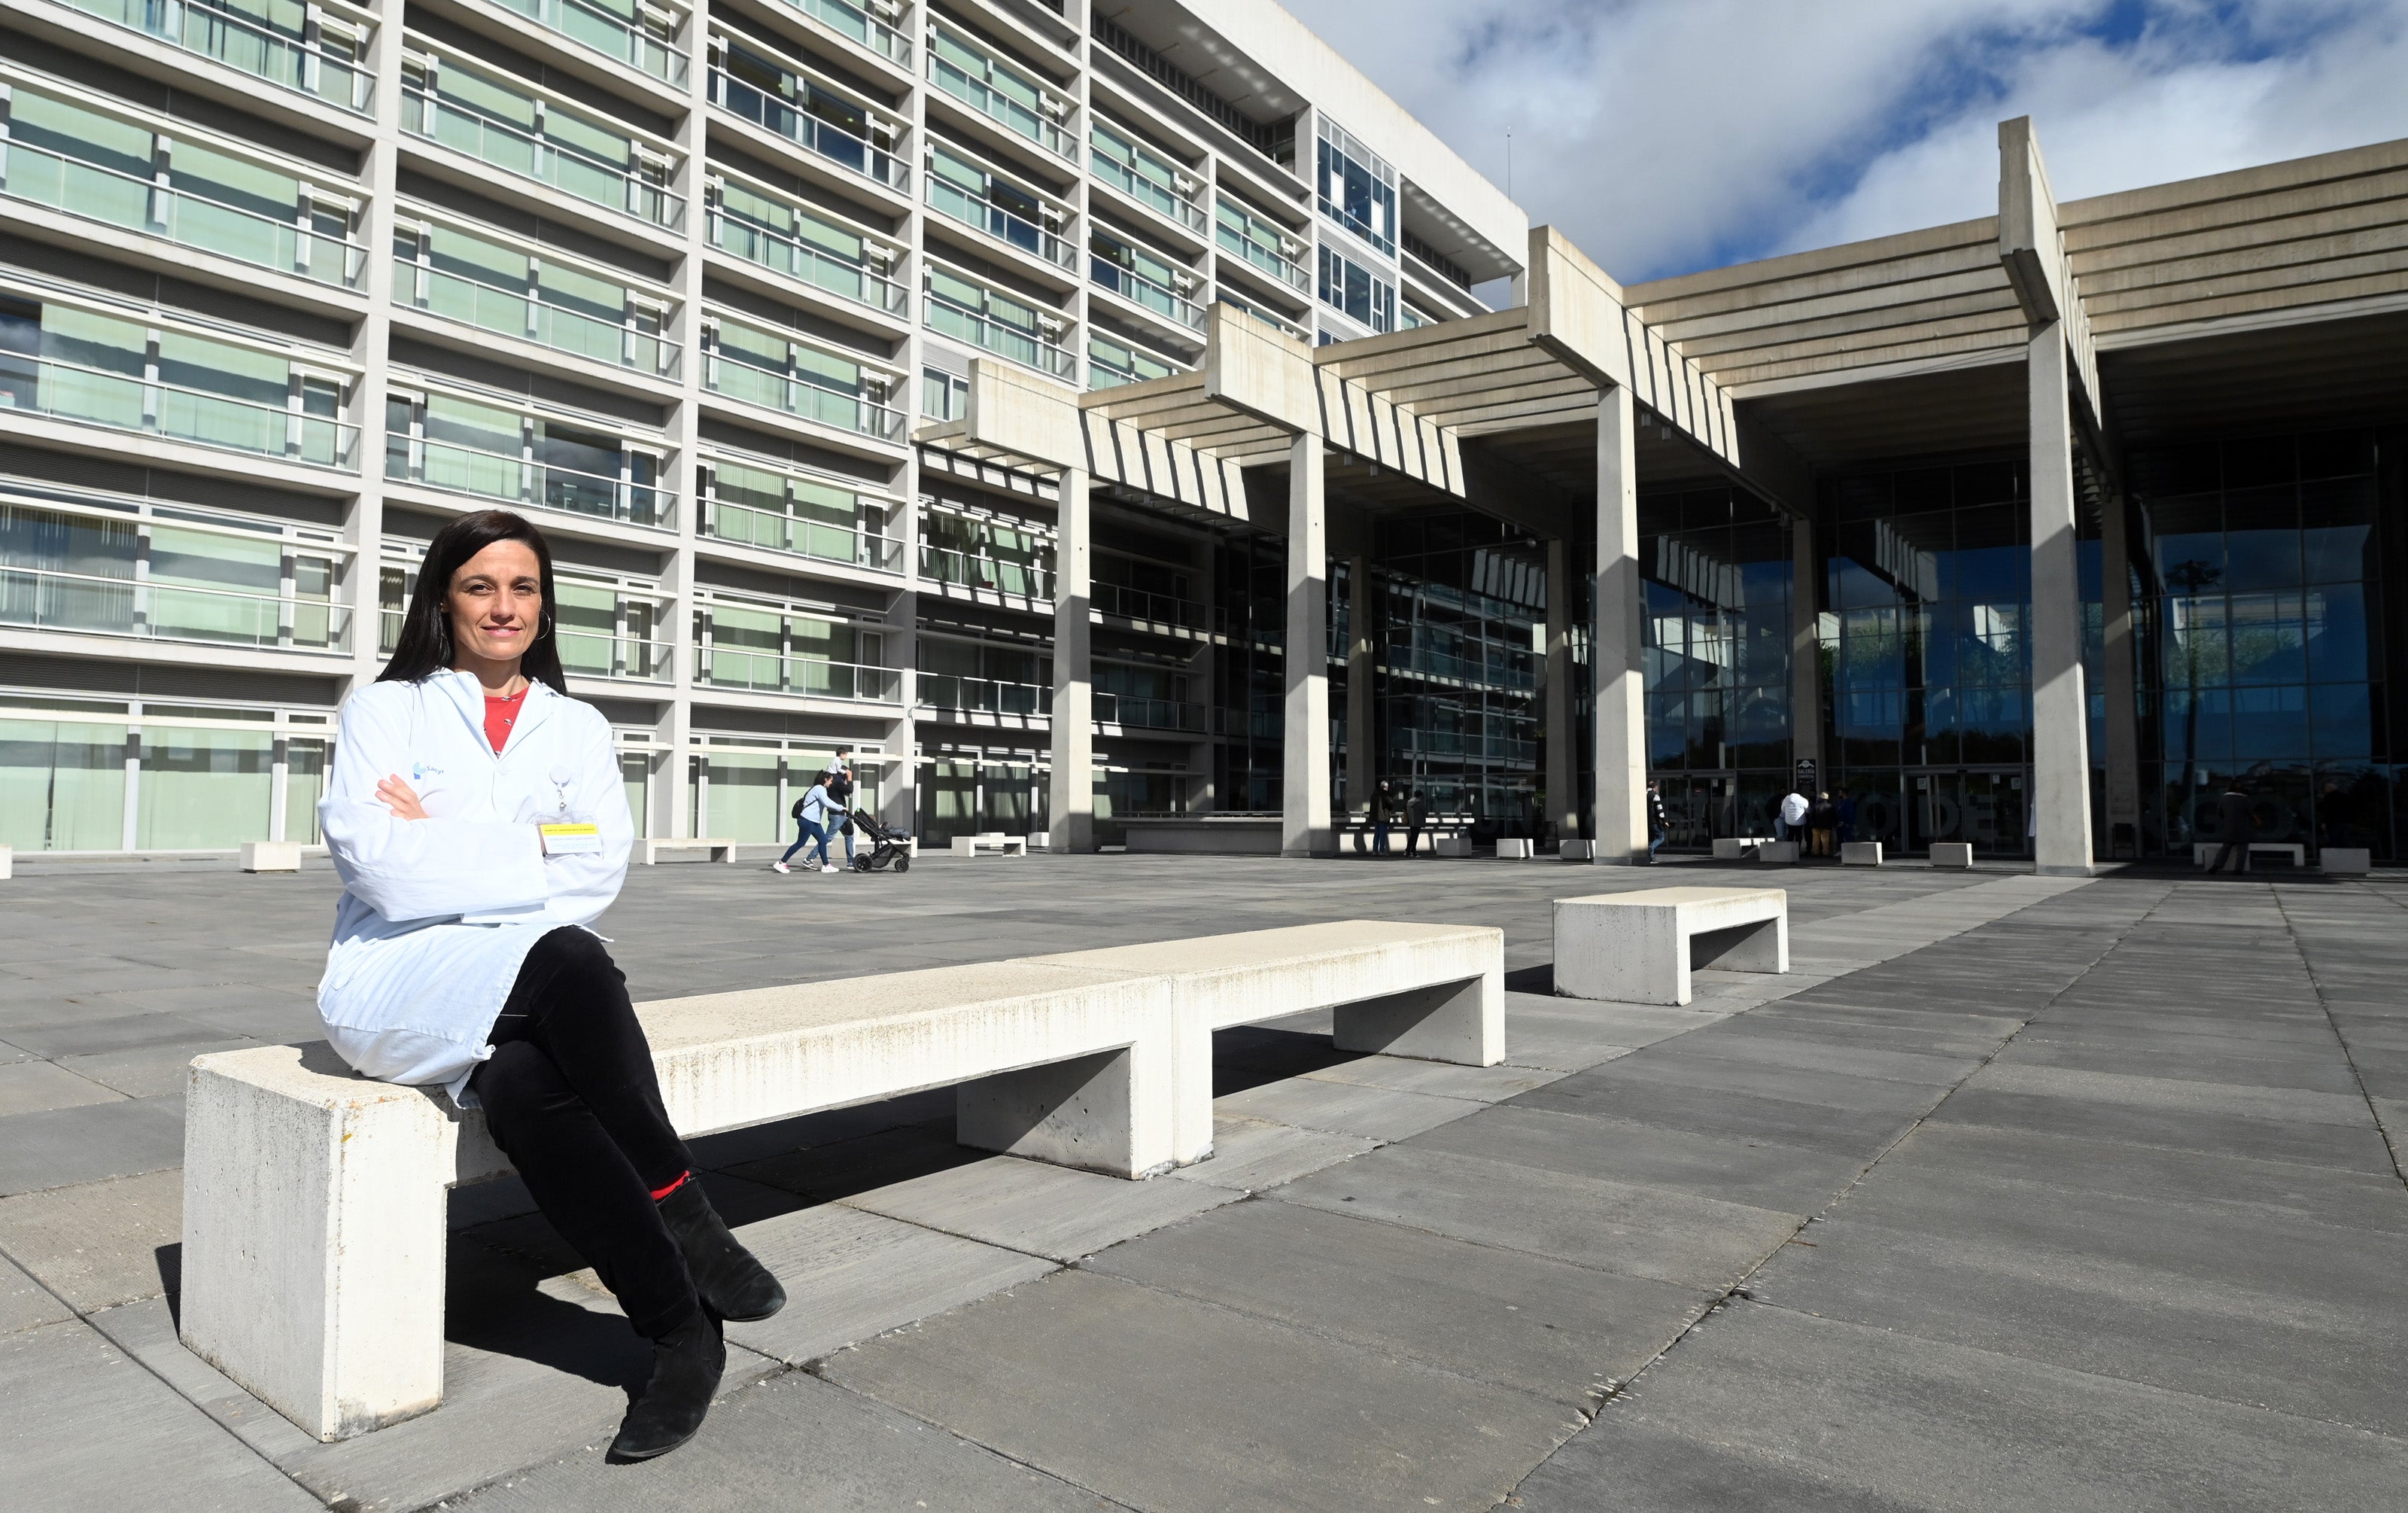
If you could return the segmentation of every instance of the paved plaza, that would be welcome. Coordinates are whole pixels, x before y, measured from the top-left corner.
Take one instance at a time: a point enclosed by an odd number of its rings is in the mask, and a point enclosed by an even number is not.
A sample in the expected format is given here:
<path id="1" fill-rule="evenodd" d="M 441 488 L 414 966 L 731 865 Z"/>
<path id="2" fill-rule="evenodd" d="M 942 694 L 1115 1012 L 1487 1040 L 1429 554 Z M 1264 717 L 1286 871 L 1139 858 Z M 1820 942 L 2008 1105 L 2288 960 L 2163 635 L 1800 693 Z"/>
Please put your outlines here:
<path id="1" fill-rule="evenodd" d="M 215 863 L 21 863 L 0 911 L 0 1502 L 13 1511 L 111 1508 L 1068 1510 L 1652 1509 L 2398 1509 L 2408 1495 L 2408 881 L 1789 869 L 1794 973 L 1780 978 L 1706 971 L 1687 1009 L 1578 1001 L 1550 994 L 1552 898 L 1672 883 L 1760 883 L 1763 872 L 1701 863 L 1634 872 L 1537 863 L 1043 857 L 924 861 L 905 877 L 774 876 L 756 864 L 637 869 L 603 926 L 640 1000 L 1353 916 L 1501 926 L 1508 944 L 1507 1063 L 1486 1070 L 1338 1052 L 1308 1018 L 1219 1036 L 1216 1158 L 1140 1184 L 958 1148 L 943 1091 L 698 1141 L 711 1193 L 794 1297 L 771 1321 L 733 1327 L 726 1394 L 696 1442 L 657 1463 L 613 1468 L 599 1454 L 650 1356 L 511 1180 L 453 1193 L 445 1406 L 380 1434 L 319 1445 L 176 1343 L 183 1067 L 199 1052 L 318 1037 L 312 998 L 337 888 L 330 871 L 256 878 Z"/>

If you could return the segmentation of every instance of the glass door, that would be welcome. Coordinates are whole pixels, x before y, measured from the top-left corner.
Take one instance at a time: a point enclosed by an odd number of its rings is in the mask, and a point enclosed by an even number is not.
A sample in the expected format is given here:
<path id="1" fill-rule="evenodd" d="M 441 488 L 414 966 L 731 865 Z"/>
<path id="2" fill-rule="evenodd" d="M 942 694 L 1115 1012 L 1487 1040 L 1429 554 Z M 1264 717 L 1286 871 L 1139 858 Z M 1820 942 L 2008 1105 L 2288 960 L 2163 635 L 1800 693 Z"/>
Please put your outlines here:
<path id="1" fill-rule="evenodd" d="M 1907 850 L 1927 853 L 1933 843 L 1970 843 L 1976 856 L 1999 858 L 2023 857 L 2029 854 L 2028 770 L 2018 768 L 1914 769 L 1908 773 Z"/>

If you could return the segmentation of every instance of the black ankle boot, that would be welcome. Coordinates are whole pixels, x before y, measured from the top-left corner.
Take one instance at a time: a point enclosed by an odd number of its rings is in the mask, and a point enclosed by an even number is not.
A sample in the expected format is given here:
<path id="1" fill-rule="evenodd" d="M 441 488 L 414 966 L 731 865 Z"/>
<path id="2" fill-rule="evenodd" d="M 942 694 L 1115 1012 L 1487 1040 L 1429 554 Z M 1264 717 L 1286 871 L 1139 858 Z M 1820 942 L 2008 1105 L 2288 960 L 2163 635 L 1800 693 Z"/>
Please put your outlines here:
<path id="1" fill-rule="evenodd" d="M 725 1349 L 720 1325 L 706 1307 L 698 1307 L 689 1320 L 655 1340 L 652 1374 L 638 1401 L 629 1409 L 608 1452 L 616 1463 L 646 1460 L 673 1450 L 694 1436 L 703 1423 L 724 1370 Z"/>
<path id="2" fill-rule="evenodd" d="M 768 1318 L 782 1307 L 787 1298 L 781 1285 L 734 1235 L 710 1204 L 699 1180 L 690 1175 L 658 1203 L 664 1221 L 680 1246 L 702 1301 L 723 1319 L 742 1322 Z"/>

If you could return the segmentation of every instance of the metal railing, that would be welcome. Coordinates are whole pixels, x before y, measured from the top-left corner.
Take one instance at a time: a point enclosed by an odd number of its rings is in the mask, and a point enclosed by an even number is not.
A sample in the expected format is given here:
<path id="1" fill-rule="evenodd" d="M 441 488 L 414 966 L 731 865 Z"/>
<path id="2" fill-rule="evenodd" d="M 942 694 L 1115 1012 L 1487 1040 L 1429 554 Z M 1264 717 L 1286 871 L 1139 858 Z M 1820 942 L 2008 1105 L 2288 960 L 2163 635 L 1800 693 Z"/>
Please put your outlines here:
<path id="1" fill-rule="evenodd" d="M 0 407 L 124 431 L 158 436 L 204 446 L 343 470 L 355 469 L 358 426 L 291 409 L 79 365 L 0 352 Z"/>
<path id="2" fill-rule="evenodd" d="M 388 432 L 386 478 L 435 489 L 580 515 L 664 528 L 673 524 L 676 493 L 662 485 L 574 469 L 521 456 Z"/>
<path id="3" fill-rule="evenodd" d="M 1224 251 L 1234 253 L 1243 261 L 1300 291 L 1310 291 L 1312 277 L 1301 261 L 1285 255 L 1276 244 L 1266 243 L 1253 234 L 1251 221 L 1242 227 L 1234 224 L 1228 220 L 1215 217 L 1215 240 Z"/>
<path id="4" fill-rule="evenodd" d="M 965 103 L 982 114 L 1060 157 L 1076 162 L 1077 140 L 1055 118 L 997 89 L 972 75 L 931 45 L 926 53 L 928 78 L 942 92 Z M 1003 68 L 1000 64 L 953 33 L 948 39 L 985 60 L 991 67 Z M 1060 100 L 1062 96 L 1009 69 L 1041 99 Z"/>
<path id="5" fill-rule="evenodd" d="M 622 18 L 578 0 L 496 0 L 497 4 L 583 47 L 671 84 L 682 86 L 689 76 L 689 54 Z"/>
<path id="6" fill-rule="evenodd" d="M 895 62 L 908 65 L 910 57 L 910 41 L 900 32 L 871 14 L 864 7 L 839 0 L 782 0 L 787 5 L 817 20 L 845 36 Z"/>
<path id="7" fill-rule="evenodd" d="M 357 287 L 365 266 L 366 250 L 356 243 L 128 174 L 19 141 L 11 141 L 0 158 L 0 195 L 267 268 L 349 288 Z"/>
<path id="8" fill-rule="evenodd" d="M 1075 267 L 1075 249 L 1067 238 L 990 201 L 931 171 L 926 177 L 926 199 L 931 208 L 942 215 L 1062 267 Z"/>
<path id="9" fill-rule="evenodd" d="M 920 576 L 932 581 L 1048 601 L 1054 593 L 1054 569 L 1034 564 L 1008 561 L 923 542 L 920 551 Z"/>
<path id="10" fill-rule="evenodd" d="M 716 687 L 877 703 L 900 703 L 901 670 L 804 657 L 766 651 L 742 651 L 716 645 L 698 649 L 702 670 L 698 681 Z"/>
<path id="11" fill-rule="evenodd" d="M 1468 656 L 1392 639 L 1385 647 L 1385 664 L 1391 670 L 1417 672 L 1431 677 L 1484 686 L 1526 689 L 1537 687 L 1540 676 L 1534 667 L 1514 667 L 1508 653 L 1501 652 L 1492 656 Z"/>
<path id="12" fill-rule="evenodd" d="M 670 681 L 673 676 L 673 648 L 666 642 L 642 637 L 608 632 L 575 630 L 563 627 L 557 629 L 558 649 L 566 673 L 575 676 L 658 683 Z"/>
<path id="13" fill-rule="evenodd" d="M 1097 286 L 1186 326 L 1200 329 L 1203 324 L 1203 307 L 1172 288 L 1098 255 L 1091 254 L 1090 281 Z"/>
<path id="14" fill-rule="evenodd" d="M 1168 188 L 1137 173 L 1133 167 L 1092 151 L 1090 154 L 1091 170 L 1096 178 L 1136 201 L 1199 233 L 1206 230 L 1208 220 L 1205 211 L 1192 201 L 1179 196 Z"/>
<path id="15" fill-rule="evenodd" d="M 1091 714 L 1095 722 L 1146 728 L 1203 732 L 1207 725 L 1206 706 L 1189 701 L 1138 697 L 1096 690 L 1091 693 Z"/>
<path id="16" fill-rule="evenodd" d="M 893 441 L 900 438 L 905 418 L 901 411 L 862 396 L 827 388 L 793 373 L 771 370 L 729 355 L 714 349 L 705 355 L 705 386 L 712 392 L 882 440 Z"/>
<path id="17" fill-rule="evenodd" d="M 199 0 L 65 0 L 66 4 L 104 21 L 148 35 L 277 85 L 307 94 L 355 114 L 368 114 L 374 75 L 356 62 Z"/>
<path id="18" fill-rule="evenodd" d="M 713 104 L 793 142 L 810 152 L 882 184 L 899 190 L 908 188 L 909 170 L 904 162 L 895 154 L 815 116 L 800 110 L 728 74 L 724 68 L 714 67 L 710 71 L 710 99 Z"/>
<path id="19" fill-rule="evenodd" d="M 1090 606 L 1102 612 L 1134 620 L 1203 630 L 1211 622 L 1209 608 L 1201 603 L 1108 583 L 1095 582 L 1090 586 Z"/>
<path id="20" fill-rule="evenodd" d="M 648 176 L 449 103 L 418 88 L 405 88 L 403 132 L 459 151 L 503 171 L 553 187 L 570 195 L 670 231 L 682 227 L 685 200 Z"/>
<path id="21" fill-rule="evenodd" d="M 1069 378 L 1076 370 L 1076 357 L 1067 348 L 930 292 L 925 296 L 925 323 L 929 327 L 1057 377 Z"/>
<path id="22" fill-rule="evenodd" d="M 953 711 L 1011 716 L 1040 717 L 1050 715 L 1052 692 L 1049 686 L 925 672 L 917 675 L 917 698 L 919 706 Z"/>
<path id="23" fill-rule="evenodd" d="M 325 600 L 23 567 L 0 567 L 0 625 L 170 641 L 342 653 L 350 649 L 351 608 Z"/>
<path id="24" fill-rule="evenodd" d="M 892 572 L 901 570 L 902 543 L 892 539 L 780 512 L 721 501 L 706 501 L 703 529 L 710 538 L 769 551 Z"/>
<path id="25" fill-rule="evenodd" d="M 679 345 L 624 324 L 607 321 L 513 291 L 396 258 L 394 302 L 431 315 L 497 334 L 518 338 L 555 350 L 666 378 L 677 377 L 681 354 Z"/>
<path id="26" fill-rule="evenodd" d="M 710 243 L 731 254 L 874 310 L 899 315 L 908 312 L 908 292 L 900 282 L 870 271 L 866 266 L 838 258 L 810 245 L 729 215 L 715 206 L 708 211 Z"/>

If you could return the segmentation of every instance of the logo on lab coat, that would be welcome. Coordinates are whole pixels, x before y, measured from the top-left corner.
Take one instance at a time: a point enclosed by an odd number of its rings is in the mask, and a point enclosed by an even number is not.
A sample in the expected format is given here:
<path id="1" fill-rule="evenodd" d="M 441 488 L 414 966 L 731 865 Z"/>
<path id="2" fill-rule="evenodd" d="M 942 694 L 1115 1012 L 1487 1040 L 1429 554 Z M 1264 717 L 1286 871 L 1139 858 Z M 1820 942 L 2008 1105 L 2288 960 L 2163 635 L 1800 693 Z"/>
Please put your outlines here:
<path id="1" fill-rule="evenodd" d="M 418 762 L 412 769 L 412 781 L 420 781 L 430 775 L 443 775 L 443 769 Z"/>

